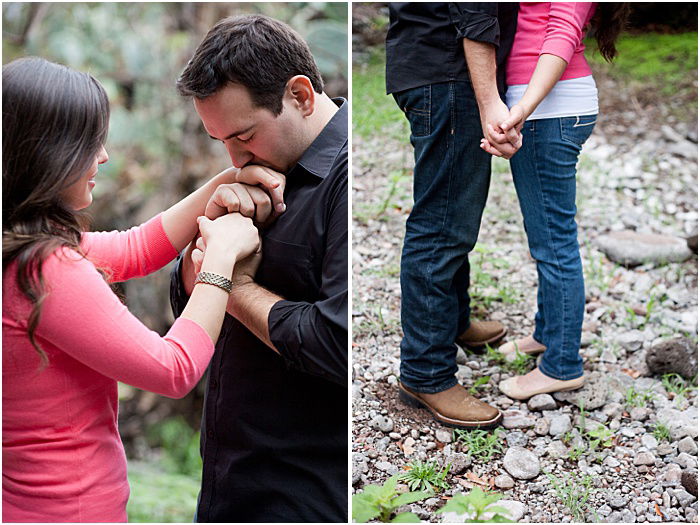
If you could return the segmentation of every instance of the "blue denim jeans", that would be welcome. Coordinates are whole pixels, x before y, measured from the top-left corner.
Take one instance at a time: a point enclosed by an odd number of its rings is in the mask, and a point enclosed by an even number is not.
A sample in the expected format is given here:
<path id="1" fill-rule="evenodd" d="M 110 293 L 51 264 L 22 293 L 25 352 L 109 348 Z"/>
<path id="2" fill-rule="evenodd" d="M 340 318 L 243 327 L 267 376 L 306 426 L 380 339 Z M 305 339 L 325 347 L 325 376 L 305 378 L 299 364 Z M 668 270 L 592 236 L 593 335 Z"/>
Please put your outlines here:
<path id="1" fill-rule="evenodd" d="M 476 243 L 490 180 L 490 156 L 479 148 L 482 133 L 478 109 L 471 85 L 465 82 L 444 82 L 399 92 L 393 96 L 409 121 L 415 158 L 414 179 L 414 206 L 407 220 L 401 263 L 401 318 L 404 335 L 401 345 L 401 382 L 415 391 L 425 393 L 441 392 L 456 384 L 456 353 L 455 338 L 469 327 L 469 266 L 468 255 Z"/>
<path id="2" fill-rule="evenodd" d="M 576 165 L 582 147 L 594 128 L 597 115 L 587 115 L 526 121 L 523 130 L 523 146 L 509 161 L 524 221 L 530 252 L 537 264 L 538 280 L 537 306 L 534 339 L 546 347 L 539 369 L 546 375 L 563 381 L 583 376 L 583 364 L 579 352 L 585 301 L 584 280 L 577 236 L 576 211 Z"/>

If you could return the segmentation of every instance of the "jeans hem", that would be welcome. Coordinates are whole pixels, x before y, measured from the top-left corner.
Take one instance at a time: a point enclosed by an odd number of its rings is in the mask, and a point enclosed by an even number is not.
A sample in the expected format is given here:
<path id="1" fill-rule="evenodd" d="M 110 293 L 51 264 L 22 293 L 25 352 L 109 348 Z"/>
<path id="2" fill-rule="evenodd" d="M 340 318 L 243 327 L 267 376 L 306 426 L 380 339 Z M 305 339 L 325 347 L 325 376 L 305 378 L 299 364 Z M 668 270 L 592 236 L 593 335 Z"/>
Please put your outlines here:
<path id="1" fill-rule="evenodd" d="M 417 393 L 428 394 L 433 394 L 437 393 L 442 392 L 458 384 L 456 377 L 454 377 L 449 380 L 445 382 L 438 386 L 431 387 L 427 387 L 419 385 L 415 386 L 409 382 L 407 382 L 400 378 L 399 377 L 400 382 L 411 390 Z"/>
<path id="2" fill-rule="evenodd" d="M 542 361 L 538 367 L 539 370 L 546 376 L 553 379 L 565 381 L 576 379 L 584 375 L 583 369 L 580 373 L 577 372 L 572 374 L 568 374 L 562 377 L 557 377 L 557 374 L 552 373 L 547 371 L 543 366 L 544 362 Z"/>

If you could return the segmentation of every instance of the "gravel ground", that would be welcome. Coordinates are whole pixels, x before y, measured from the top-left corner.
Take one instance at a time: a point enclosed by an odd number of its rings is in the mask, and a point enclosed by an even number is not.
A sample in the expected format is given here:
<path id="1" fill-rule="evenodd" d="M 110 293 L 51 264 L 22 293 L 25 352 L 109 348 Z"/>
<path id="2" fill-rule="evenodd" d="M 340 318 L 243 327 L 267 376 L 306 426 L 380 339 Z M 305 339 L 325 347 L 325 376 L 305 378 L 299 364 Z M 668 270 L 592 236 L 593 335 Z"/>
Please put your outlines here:
<path id="1" fill-rule="evenodd" d="M 611 261 L 596 248 L 599 237 L 623 230 L 681 238 L 697 232 L 697 137 L 694 118 L 684 124 L 666 116 L 662 105 L 642 111 L 632 106 L 625 112 L 608 112 L 584 148 L 579 165 L 578 225 L 586 284 L 587 301 L 581 350 L 590 379 L 584 390 L 569 395 L 539 396 L 528 402 L 515 402 L 499 393 L 497 383 L 515 372 L 483 355 L 458 353 L 458 380 L 469 388 L 478 377 L 490 376 L 489 382 L 478 389 L 478 397 L 503 409 L 505 417 L 499 440 L 503 448 L 488 461 L 476 460 L 450 430 L 433 421 L 426 412 L 405 406 L 398 400 L 399 346 L 401 340 L 399 266 L 405 220 L 412 206 L 411 191 L 412 150 L 400 127 L 383 130 L 381 141 L 353 136 L 353 492 L 361 491 L 364 485 L 381 483 L 416 459 L 451 466 L 448 490 L 408 507 L 424 521 L 436 522 L 445 519 L 436 512 L 450 496 L 476 486 L 501 491 L 518 522 L 575 522 L 555 485 L 573 476 L 579 491 L 588 475 L 592 481 L 579 517 L 589 522 L 697 522 L 697 464 L 698 406 L 696 385 L 680 396 L 667 390 L 661 380 L 665 370 L 647 366 L 647 358 L 671 348 L 672 361 L 697 369 L 697 256 L 678 263 L 648 263 L 628 268 Z M 496 158 L 490 192 L 477 248 L 471 257 L 475 317 L 503 321 L 511 338 L 531 334 L 535 309 L 536 269 L 529 254 L 508 163 Z M 608 442 L 582 452 L 601 423 L 610 431 Z M 669 431 L 662 439 L 659 423 Z M 663 341 L 680 337 L 665 347 Z"/>

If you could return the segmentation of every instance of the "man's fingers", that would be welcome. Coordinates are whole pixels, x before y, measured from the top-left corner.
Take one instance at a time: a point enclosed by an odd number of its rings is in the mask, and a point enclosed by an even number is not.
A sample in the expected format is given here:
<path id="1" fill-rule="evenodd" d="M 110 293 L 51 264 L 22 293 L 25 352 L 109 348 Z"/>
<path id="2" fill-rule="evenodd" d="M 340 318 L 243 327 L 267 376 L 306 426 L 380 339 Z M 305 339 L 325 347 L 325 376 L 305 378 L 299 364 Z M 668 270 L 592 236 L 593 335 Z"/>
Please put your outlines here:
<path id="1" fill-rule="evenodd" d="M 507 138 L 506 134 L 501 132 L 495 128 L 491 124 L 487 124 L 487 133 L 485 138 L 492 144 L 502 144 L 508 142 L 508 138 Z"/>
<path id="2" fill-rule="evenodd" d="M 498 157 L 502 157 L 502 154 L 495 148 L 485 139 L 482 139 L 480 145 L 483 150 L 490 154 Z"/>
<path id="3" fill-rule="evenodd" d="M 251 165 L 242 168 L 238 176 L 238 181 L 253 185 L 260 185 L 264 187 L 271 197 L 273 206 L 276 212 L 281 213 L 285 211 L 286 207 L 284 203 L 284 190 L 286 183 L 286 178 L 281 174 L 267 167 L 256 165 Z"/>
<path id="4" fill-rule="evenodd" d="M 513 128 L 506 131 L 505 134 L 509 143 L 515 148 L 518 149 L 522 146 L 522 135 L 514 128 Z"/>

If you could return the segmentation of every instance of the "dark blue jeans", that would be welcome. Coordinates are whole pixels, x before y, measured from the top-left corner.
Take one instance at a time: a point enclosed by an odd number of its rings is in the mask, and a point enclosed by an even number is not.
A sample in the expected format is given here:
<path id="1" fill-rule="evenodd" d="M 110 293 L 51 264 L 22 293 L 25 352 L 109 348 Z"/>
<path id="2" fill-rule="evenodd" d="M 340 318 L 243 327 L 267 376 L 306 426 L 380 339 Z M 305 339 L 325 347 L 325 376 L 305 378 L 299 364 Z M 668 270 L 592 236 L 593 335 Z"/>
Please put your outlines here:
<path id="1" fill-rule="evenodd" d="M 579 351 L 585 303 L 584 280 L 577 236 L 576 211 L 576 166 L 581 148 L 592 132 L 597 116 L 589 115 L 527 121 L 523 129 L 523 146 L 510 160 L 515 185 L 523 216 L 530 252 L 537 265 L 538 278 L 537 309 L 534 338 L 546 347 L 539 369 L 546 375 L 563 381 L 583 376 L 583 364 Z"/>
<path id="2" fill-rule="evenodd" d="M 414 207 L 407 220 L 401 264 L 401 318 L 404 337 L 401 344 L 401 382 L 416 392 L 431 393 L 443 391 L 456 384 L 456 347 L 454 341 L 469 325 L 469 254 L 476 242 L 490 182 L 490 156 L 479 148 L 482 131 L 475 97 L 469 82 L 445 82 L 404 91 L 393 95 L 410 123 L 415 160 L 414 177 Z"/>

